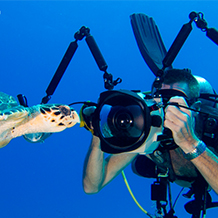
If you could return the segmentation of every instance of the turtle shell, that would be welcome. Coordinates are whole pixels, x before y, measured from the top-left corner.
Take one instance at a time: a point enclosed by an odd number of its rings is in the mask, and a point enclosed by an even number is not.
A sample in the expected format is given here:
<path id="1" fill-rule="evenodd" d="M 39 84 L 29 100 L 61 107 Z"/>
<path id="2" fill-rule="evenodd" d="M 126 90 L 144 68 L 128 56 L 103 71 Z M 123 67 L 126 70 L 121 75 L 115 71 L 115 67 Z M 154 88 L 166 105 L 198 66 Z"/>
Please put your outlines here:
<path id="1" fill-rule="evenodd" d="M 18 104 L 14 97 L 2 92 L 0 92 L 0 111 L 4 111 L 3 110 L 12 108 L 18 106 Z"/>

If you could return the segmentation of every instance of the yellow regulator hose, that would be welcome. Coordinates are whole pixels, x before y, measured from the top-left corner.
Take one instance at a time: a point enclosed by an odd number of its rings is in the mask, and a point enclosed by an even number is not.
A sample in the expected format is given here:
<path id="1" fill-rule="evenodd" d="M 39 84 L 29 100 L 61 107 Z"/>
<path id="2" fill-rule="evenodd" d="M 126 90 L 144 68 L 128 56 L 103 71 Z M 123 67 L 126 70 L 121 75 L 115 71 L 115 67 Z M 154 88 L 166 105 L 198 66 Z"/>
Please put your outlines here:
<path id="1" fill-rule="evenodd" d="M 139 203 L 136 199 L 130 187 L 126 177 L 124 171 L 121 172 L 125 183 L 128 190 L 131 196 L 136 204 L 145 214 L 151 218 L 152 218 L 154 217 L 150 214 L 149 213 L 149 212 L 144 209 Z"/>

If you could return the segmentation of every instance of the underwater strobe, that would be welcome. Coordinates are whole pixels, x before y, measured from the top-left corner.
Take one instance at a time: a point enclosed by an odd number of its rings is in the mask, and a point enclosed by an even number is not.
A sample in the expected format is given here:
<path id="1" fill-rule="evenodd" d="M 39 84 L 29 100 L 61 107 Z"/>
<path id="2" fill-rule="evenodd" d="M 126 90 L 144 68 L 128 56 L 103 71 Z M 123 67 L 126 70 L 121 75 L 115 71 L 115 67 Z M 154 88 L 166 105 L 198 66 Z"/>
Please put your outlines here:
<path id="1" fill-rule="evenodd" d="M 125 152 L 138 152 L 149 153 L 156 149 L 159 143 L 157 139 L 158 134 L 161 134 L 162 130 L 162 120 L 163 114 L 162 109 L 156 108 L 154 111 L 152 106 L 158 103 L 153 99 L 147 99 L 145 100 L 142 93 L 136 93 L 131 91 L 125 90 L 120 90 L 118 91 L 112 90 L 101 93 L 97 107 L 93 116 L 93 124 L 95 131 L 101 140 L 101 150 L 108 153 L 113 153 L 113 154 Z"/>

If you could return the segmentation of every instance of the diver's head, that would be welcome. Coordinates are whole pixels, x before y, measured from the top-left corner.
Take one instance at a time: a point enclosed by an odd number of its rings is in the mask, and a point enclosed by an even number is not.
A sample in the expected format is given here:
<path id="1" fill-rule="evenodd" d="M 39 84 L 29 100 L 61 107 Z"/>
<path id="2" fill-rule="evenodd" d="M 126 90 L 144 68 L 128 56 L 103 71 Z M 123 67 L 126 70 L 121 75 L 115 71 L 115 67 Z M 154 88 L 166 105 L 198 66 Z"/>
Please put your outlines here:
<path id="1" fill-rule="evenodd" d="M 164 75 L 163 82 L 161 89 L 168 89 L 177 90 L 184 93 L 189 99 L 193 99 L 199 97 L 200 93 L 200 87 L 197 80 L 196 79 L 191 73 L 192 72 L 188 69 L 168 69 L 170 70 L 166 70 Z"/>
<path id="2" fill-rule="evenodd" d="M 200 94 L 200 88 L 198 83 L 194 76 L 192 75 L 190 70 L 186 69 L 168 69 L 164 71 L 163 82 L 161 88 L 156 93 L 153 89 L 154 95 L 155 96 L 161 96 L 163 100 L 163 103 L 167 103 L 171 97 L 178 96 L 184 97 L 189 105 L 191 105 L 196 101 Z"/>

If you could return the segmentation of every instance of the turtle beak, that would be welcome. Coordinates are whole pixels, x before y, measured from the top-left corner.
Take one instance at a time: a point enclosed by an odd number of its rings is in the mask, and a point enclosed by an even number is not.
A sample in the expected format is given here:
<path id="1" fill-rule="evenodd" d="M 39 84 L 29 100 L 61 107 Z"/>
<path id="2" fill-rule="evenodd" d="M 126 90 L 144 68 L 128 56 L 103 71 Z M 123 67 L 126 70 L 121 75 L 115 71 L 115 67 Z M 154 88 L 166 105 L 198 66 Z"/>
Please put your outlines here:
<path id="1" fill-rule="evenodd" d="M 73 118 L 72 124 L 69 124 L 68 128 L 73 126 L 78 123 L 80 123 L 80 118 L 77 112 L 72 108 L 71 109 L 71 115 Z"/>

